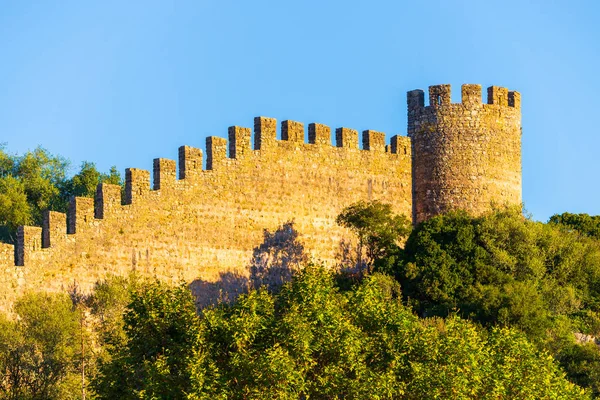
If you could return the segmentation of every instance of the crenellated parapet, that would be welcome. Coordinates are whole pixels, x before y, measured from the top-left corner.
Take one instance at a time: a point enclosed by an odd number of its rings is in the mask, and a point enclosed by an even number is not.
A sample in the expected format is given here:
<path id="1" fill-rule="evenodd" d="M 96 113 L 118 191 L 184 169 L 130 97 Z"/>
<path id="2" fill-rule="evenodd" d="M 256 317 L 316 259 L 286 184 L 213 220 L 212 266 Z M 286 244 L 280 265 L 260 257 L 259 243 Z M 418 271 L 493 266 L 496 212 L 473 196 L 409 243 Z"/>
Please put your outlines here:
<path id="1" fill-rule="evenodd" d="M 487 89 L 487 102 L 482 102 L 482 87 L 475 84 L 464 84 L 461 89 L 461 103 L 452 103 L 450 84 L 429 86 L 429 104 L 425 106 L 425 96 L 423 90 L 414 90 L 407 93 L 408 115 L 408 135 L 412 140 L 413 162 L 413 218 L 416 223 L 433 216 L 454 209 L 462 209 L 478 214 L 489 210 L 492 204 L 501 205 L 521 205 L 521 101 L 519 93 L 502 87 L 492 86 Z"/>
<path id="2" fill-rule="evenodd" d="M 276 131 L 277 127 L 276 120 L 272 118 L 262 117 L 254 117 L 254 150 L 265 150 L 269 148 L 274 146 L 276 142 Z"/>
<path id="3" fill-rule="evenodd" d="M 342 128 L 337 128 L 335 132 L 336 146 L 340 148 L 351 149 L 358 149 L 358 132 L 352 129 L 341 127 Z"/>
<path id="4" fill-rule="evenodd" d="M 308 136 L 309 140 L 309 144 L 313 144 L 319 146 L 326 146 L 331 145 L 331 129 L 327 126 L 322 124 L 314 123 L 310 123 L 309 126 Z"/>
<path id="5" fill-rule="evenodd" d="M 304 125 L 299 122 L 286 120 L 281 123 L 281 136 L 283 141 L 286 141 L 298 143 L 304 143 Z"/>
<path id="6" fill-rule="evenodd" d="M 407 92 L 407 99 L 409 115 L 435 109 L 441 109 L 447 107 L 479 108 L 483 106 L 497 106 L 510 107 L 520 111 L 520 93 L 515 91 L 511 91 L 505 88 L 496 86 L 492 86 L 487 89 L 487 103 L 482 103 L 482 87 L 478 84 L 465 84 L 461 86 L 461 103 L 452 103 L 451 90 L 451 85 L 446 84 L 442 85 L 434 85 L 429 87 L 428 94 L 429 104 L 425 106 L 425 98 L 423 90 L 419 89 Z"/>
<path id="7" fill-rule="evenodd" d="M 67 215 L 63 213 L 48 210 L 44 212 L 42 230 L 42 248 L 47 248 L 58 245 L 67 239 Z"/>
<path id="8" fill-rule="evenodd" d="M 70 234 L 75 234 L 87 229 L 93 223 L 95 211 L 94 199 L 85 197 L 73 197 L 69 203 L 67 233 Z"/>
<path id="9" fill-rule="evenodd" d="M 41 249 L 42 229 L 43 228 L 31 226 L 21 226 L 17 228 L 16 241 L 16 245 L 15 266 L 23 266 L 28 263 L 33 253 L 37 252 Z"/>
<path id="10" fill-rule="evenodd" d="M 366 150 L 384 152 L 386 151 L 385 139 L 385 135 L 384 133 L 371 130 L 364 130 L 363 133 L 363 148 Z M 389 146 L 387 150 L 391 152 L 391 148 Z"/>
<path id="11" fill-rule="evenodd" d="M 231 158 L 236 159 L 240 159 L 245 157 L 249 155 L 252 150 L 250 146 L 251 142 L 251 129 L 235 126 L 233 126 L 228 128 L 229 148 L 229 154 Z"/>
<path id="12" fill-rule="evenodd" d="M 150 171 L 136 168 L 127 168 L 125 172 L 125 195 L 124 204 L 133 204 L 137 200 L 146 196 L 150 190 Z"/>
<path id="13" fill-rule="evenodd" d="M 179 165 L 179 179 L 193 179 L 201 173 L 203 168 L 203 155 L 202 151 L 203 150 L 188 146 L 182 146 L 178 149 Z"/>
<path id="14" fill-rule="evenodd" d="M 206 140 L 207 164 L 206 163 L 207 170 L 214 170 L 219 166 L 223 165 L 227 157 L 227 139 L 213 136 L 209 136 Z"/>
<path id="15" fill-rule="evenodd" d="M 175 186 L 177 177 L 176 170 L 176 162 L 173 160 L 162 158 L 157 158 L 153 160 L 153 189 L 158 190 L 171 188 Z"/>
<path id="16" fill-rule="evenodd" d="M 94 205 L 94 215 L 96 219 L 103 219 L 107 216 L 113 214 L 120 208 L 122 201 L 122 193 L 120 185 L 102 183 L 97 186 Z"/>

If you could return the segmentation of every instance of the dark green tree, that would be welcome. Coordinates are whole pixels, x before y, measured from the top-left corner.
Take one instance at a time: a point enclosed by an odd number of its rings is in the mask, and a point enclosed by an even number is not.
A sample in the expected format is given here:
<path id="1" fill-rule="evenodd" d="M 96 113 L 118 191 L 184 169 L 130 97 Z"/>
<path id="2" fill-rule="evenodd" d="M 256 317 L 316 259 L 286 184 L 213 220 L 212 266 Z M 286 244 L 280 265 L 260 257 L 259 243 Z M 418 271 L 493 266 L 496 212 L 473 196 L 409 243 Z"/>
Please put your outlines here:
<path id="1" fill-rule="evenodd" d="M 131 294 L 135 290 L 138 279 L 134 274 L 128 277 L 116 276 L 110 276 L 103 280 L 96 283 L 87 304 L 96 323 L 95 329 L 101 349 L 98 355 L 103 362 L 108 362 L 110 357 L 110 353 L 114 353 L 117 349 L 124 345 L 126 341 L 126 337 L 123 318 L 126 310 L 131 301 Z"/>
<path id="2" fill-rule="evenodd" d="M 585 213 L 575 214 L 565 212 L 561 214 L 555 214 L 549 219 L 549 223 L 563 226 L 564 228 L 574 230 L 584 235 L 600 239 L 600 216 L 591 216 Z"/>
<path id="3" fill-rule="evenodd" d="M 357 236 L 356 265 L 360 273 L 364 270 L 369 273 L 373 269 L 383 272 L 389 272 L 400 251 L 399 245 L 401 241 L 407 237 L 411 230 L 411 222 L 403 215 L 395 215 L 392 211 L 391 205 L 375 201 L 367 202 L 361 201 L 345 208 L 335 219 L 338 224 L 351 230 Z"/>
<path id="4" fill-rule="evenodd" d="M 107 175 L 98 171 L 94 163 L 84 161 L 79 172 L 70 179 L 66 180 L 60 189 L 63 201 L 68 202 L 70 198 L 74 196 L 85 197 L 94 197 L 98 183 L 107 183 L 121 185 L 122 183 L 120 174 L 113 165 Z"/>
<path id="5" fill-rule="evenodd" d="M 9 242 L 14 242 L 13 234 L 19 225 L 24 225 L 31 224 L 33 221 L 30 204 L 28 202 L 25 190 L 25 186 L 22 181 L 10 175 L 0 177 L 0 224 L 6 228 L 3 235 L 0 238 Z"/>
<path id="6" fill-rule="evenodd" d="M 12 175 L 23 182 L 28 201 L 31 207 L 32 219 L 36 225 L 40 225 L 42 221 L 42 212 L 47 209 L 59 210 L 62 211 L 66 209 L 65 203 L 61 200 L 60 191 L 59 189 L 65 180 L 69 165 L 68 161 L 62 157 L 53 155 L 43 148 L 39 147 L 33 151 L 25 153 L 23 156 L 15 157 L 15 161 Z"/>

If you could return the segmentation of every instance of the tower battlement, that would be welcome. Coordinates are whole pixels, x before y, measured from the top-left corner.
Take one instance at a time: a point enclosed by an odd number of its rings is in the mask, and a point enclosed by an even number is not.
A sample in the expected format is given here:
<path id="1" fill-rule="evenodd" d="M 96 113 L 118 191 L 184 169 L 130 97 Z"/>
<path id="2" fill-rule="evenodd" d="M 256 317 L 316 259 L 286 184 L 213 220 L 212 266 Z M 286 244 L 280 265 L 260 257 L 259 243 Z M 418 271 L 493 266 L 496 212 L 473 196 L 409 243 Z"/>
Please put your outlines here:
<path id="1" fill-rule="evenodd" d="M 487 103 L 482 102 L 482 87 L 478 84 L 463 84 L 461 87 L 461 103 L 452 103 L 451 98 L 451 85 L 447 84 L 430 86 L 428 92 L 428 106 L 425 105 L 425 100 L 424 91 L 420 89 L 409 91 L 407 95 L 408 112 L 428 108 L 436 108 L 461 105 L 466 108 L 479 107 L 484 107 L 490 105 L 496 106 L 511 107 L 516 109 L 520 109 L 520 93 L 515 91 L 510 91 L 505 88 L 497 86 L 488 87 L 487 92 Z"/>

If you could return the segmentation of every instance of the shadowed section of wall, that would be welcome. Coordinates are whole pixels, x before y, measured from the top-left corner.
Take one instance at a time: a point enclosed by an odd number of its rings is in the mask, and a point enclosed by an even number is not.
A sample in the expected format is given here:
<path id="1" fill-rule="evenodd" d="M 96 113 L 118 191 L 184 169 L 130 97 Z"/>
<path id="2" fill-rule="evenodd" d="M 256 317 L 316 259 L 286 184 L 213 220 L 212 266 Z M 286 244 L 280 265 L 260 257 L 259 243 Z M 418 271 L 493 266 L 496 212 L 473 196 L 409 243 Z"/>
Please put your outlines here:
<path id="1" fill-rule="evenodd" d="M 423 90 L 408 91 L 408 136 L 412 139 L 413 171 L 413 220 L 416 224 L 430 217 L 452 210 L 461 209 L 477 215 L 489 210 L 493 204 L 500 206 L 521 206 L 521 114 L 519 93 L 495 86 L 488 88 L 488 103 L 483 105 L 481 85 L 462 85 L 462 102 L 457 104 L 451 103 L 450 85 L 438 85 L 429 87 L 429 105 L 425 106 Z"/>
<path id="2" fill-rule="evenodd" d="M 206 161 L 208 169 L 202 170 L 202 151 L 187 146 L 179 149 L 179 174 L 173 160 L 156 159 L 153 164 L 152 191 L 149 171 L 131 168 L 126 171 L 126 187 L 123 202 L 119 186 L 102 184 L 98 188 L 95 200 L 74 198 L 67 215 L 49 212 L 43 228 L 23 227 L 17 247 L 0 244 L 1 290 L 0 304 L 6 309 L 18 294 L 28 289 L 65 290 L 76 280 L 82 288 L 90 288 L 93 283 L 109 274 L 126 274 L 132 271 L 166 280 L 214 282 L 226 272 L 244 275 L 253 250 L 263 239 L 263 229 L 273 229 L 285 222 L 293 220 L 307 251 L 329 264 L 333 263 L 340 239 L 348 233 L 335 224 L 335 217 L 345 207 L 359 200 L 379 200 L 393 204 L 394 212 L 411 215 L 411 151 L 409 138 L 395 136 L 387 147 L 382 133 L 367 130 L 363 135 L 365 150 L 359 149 L 357 131 L 345 128 L 336 130 L 337 146 L 331 146 L 331 130 L 322 124 L 309 125 L 309 143 L 304 143 L 304 125 L 293 121 L 283 121 L 283 140 L 276 140 L 276 121 L 269 118 L 260 117 L 255 119 L 253 139 L 248 128 L 231 127 L 227 132 L 229 140 L 213 137 L 207 138 Z M 11 253 L 17 253 L 17 259 L 23 266 L 15 267 Z"/>

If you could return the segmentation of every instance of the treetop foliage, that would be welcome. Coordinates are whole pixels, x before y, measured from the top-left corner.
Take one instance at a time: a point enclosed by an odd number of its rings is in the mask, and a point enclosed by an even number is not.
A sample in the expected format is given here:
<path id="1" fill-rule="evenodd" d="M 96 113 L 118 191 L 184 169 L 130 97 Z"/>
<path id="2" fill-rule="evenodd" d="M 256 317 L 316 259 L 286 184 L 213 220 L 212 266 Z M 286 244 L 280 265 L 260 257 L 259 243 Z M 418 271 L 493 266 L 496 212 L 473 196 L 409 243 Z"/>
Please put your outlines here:
<path id="1" fill-rule="evenodd" d="M 131 301 L 123 316 L 123 330 L 125 339 L 121 345 L 114 347 L 110 358 L 101 360 L 98 373 L 92 385 L 101 398 L 113 399 L 166 398 L 171 399 L 182 398 L 180 394 L 190 391 L 190 371 L 187 367 L 198 337 L 198 318 L 192 295 L 185 285 L 172 288 L 157 282 L 143 284 L 131 293 Z"/>
<path id="2" fill-rule="evenodd" d="M 115 167 L 111 168 L 108 174 L 98 172 L 94 164 L 89 162 L 83 162 L 80 171 L 72 177 L 68 178 L 70 163 L 62 157 L 50 154 L 47 150 L 39 147 L 20 156 L 8 153 L 0 145 L 0 239 L 9 242 L 14 242 L 14 233 L 18 225 L 41 225 L 43 211 L 49 209 L 55 211 L 66 212 L 69 199 L 73 196 L 93 197 L 95 193 L 97 184 L 104 182 L 108 183 L 121 184 L 121 177 Z"/>
<path id="3" fill-rule="evenodd" d="M 398 273 L 406 297 L 421 315 L 446 315 L 454 311 L 483 323 L 509 325 L 519 327 L 534 337 L 544 337 L 559 316 L 576 317 L 585 309 L 594 312 L 594 319 L 599 311 L 600 247 L 597 241 L 562 231 L 551 224 L 544 224 L 524 219 L 521 215 L 510 212 L 498 212 L 484 217 L 474 218 L 462 212 L 454 212 L 430 219 L 417 227 L 406 243 L 406 260 L 400 267 Z"/>
<path id="4" fill-rule="evenodd" d="M 600 239 L 600 216 L 591 216 L 587 214 L 581 214 L 563 213 L 561 214 L 555 214 L 550 218 L 549 223 L 560 225 L 568 229 L 574 230 L 584 235 Z"/>
<path id="5" fill-rule="evenodd" d="M 380 271 L 388 271 L 391 264 L 395 262 L 400 250 L 399 243 L 407 237 L 411 230 L 411 224 L 406 216 L 393 214 L 391 205 L 374 200 L 369 202 L 360 201 L 347 207 L 337 216 L 336 221 L 339 225 L 347 228 L 356 235 L 358 242 L 356 252 L 357 258 L 356 262 L 359 272 L 371 272 L 372 269 Z"/>
<path id="6" fill-rule="evenodd" d="M 393 398 L 404 399 L 439 398 L 587 398 L 583 390 L 567 381 L 553 359 L 547 353 L 541 352 L 520 333 L 510 328 L 496 328 L 490 332 L 457 317 L 419 320 L 402 302 L 399 284 L 391 277 L 379 274 L 370 275 L 350 291 L 339 291 L 333 273 L 321 267 L 308 265 L 277 293 L 270 293 L 264 288 L 242 295 L 236 302 L 204 309 L 201 314 L 195 314 L 190 293 L 183 287 L 171 287 L 159 282 L 138 288 L 125 315 L 126 341 L 109 362 L 101 366 L 99 377 L 95 384 L 99 398 L 242 399 L 346 398 L 351 399 Z"/>
<path id="7" fill-rule="evenodd" d="M 496 326 L 513 327 L 522 331 L 537 345 L 550 351 L 565 369 L 572 380 L 592 389 L 595 394 L 600 394 L 600 375 L 592 371 L 600 367 L 600 353 L 597 347 L 585 348 L 574 342 L 574 331 L 600 337 L 600 241 L 554 223 L 546 224 L 529 220 L 512 211 L 498 211 L 481 217 L 472 217 L 463 212 L 453 212 L 435 217 L 418 225 L 405 243 L 405 260 L 397 264 L 396 276 L 401 284 L 405 301 L 422 317 L 451 315 L 455 313 L 491 328 Z"/>
<path id="8" fill-rule="evenodd" d="M 20 317 L 16 321 L 5 317 L 0 318 L 0 392 L 0 399 L 70 399 L 77 390 L 77 362 L 80 358 L 79 347 L 80 328 L 79 321 L 79 313 L 73 309 L 70 299 L 66 294 L 29 293 L 16 303 L 15 312 Z"/>

